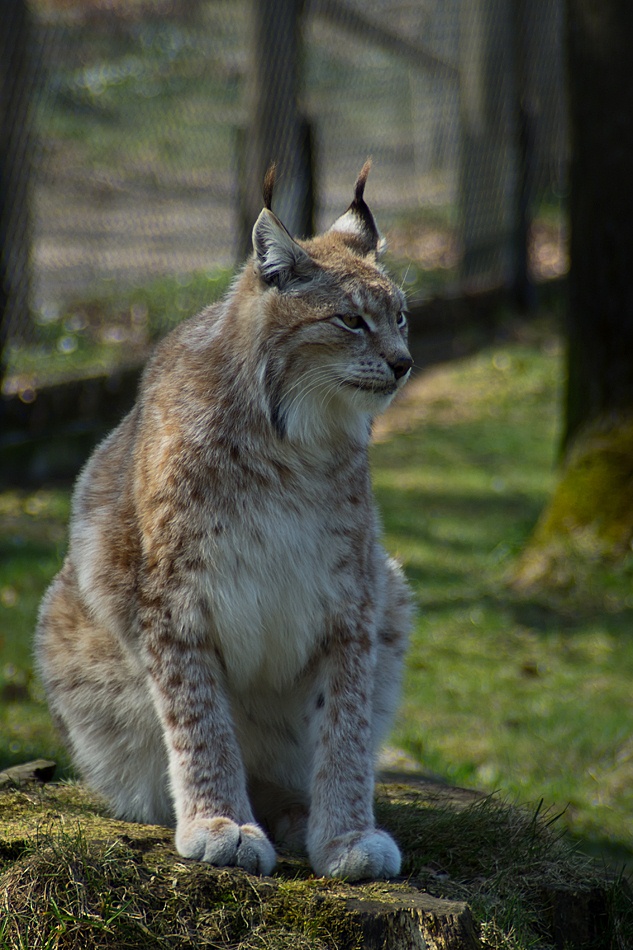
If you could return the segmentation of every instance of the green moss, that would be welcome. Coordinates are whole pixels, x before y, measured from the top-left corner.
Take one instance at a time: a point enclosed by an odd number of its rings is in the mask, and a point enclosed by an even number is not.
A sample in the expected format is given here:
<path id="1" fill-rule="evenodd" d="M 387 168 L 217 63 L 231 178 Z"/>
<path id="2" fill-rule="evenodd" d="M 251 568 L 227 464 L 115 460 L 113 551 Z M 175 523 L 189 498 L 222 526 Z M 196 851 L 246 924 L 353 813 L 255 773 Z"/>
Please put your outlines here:
<path id="1" fill-rule="evenodd" d="M 629 549 L 633 533 L 633 419 L 627 418 L 614 423 L 594 427 L 580 438 L 573 450 L 553 498 L 539 527 L 539 535 L 545 540 L 562 533 L 576 535 L 589 530 L 600 546 L 616 554 Z"/>
<path id="2" fill-rule="evenodd" d="M 605 886 L 605 880 L 586 858 L 579 855 L 558 827 L 560 815 L 544 812 L 542 804 L 529 808 L 512 805 L 496 796 L 485 796 L 463 790 L 455 797 L 455 790 L 424 784 L 421 790 L 410 786 L 383 786 L 377 812 L 382 823 L 393 831 L 405 854 L 404 871 L 424 889 L 441 898 L 467 901 L 480 925 L 485 946 L 515 950 L 536 946 L 542 948 L 552 946 L 555 940 L 552 928 L 551 906 L 562 890 L 584 895 Z M 593 948 L 609 946 L 606 935 L 609 926 L 604 923 L 605 943 L 596 938 Z"/>
<path id="3" fill-rule="evenodd" d="M 602 420 L 580 434 L 573 446 L 552 496 L 540 518 L 518 566 L 515 579 L 518 586 L 528 587 L 537 583 L 548 582 L 560 586 L 571 583 L 574 559 L 617 560 L 630 552 L 633 539 L 633 418 L 627 416 Z"/>
<path id="4" fill-rule="evenodd" d="M 219 870 L 181 859 L 172 845 L 173 832 L 166 828 L 121 822 L 108 817 L 97 799 L 80 785 L 59 785 L 15 790 L 1 794 L 0 857 L 0 947 L 189 947 L 289 947 L 313 950 L 336 946 L 340 937 L 351 950 L 362 947 L 360 930 L 341 912 L 340 894 L 345 885 L 319 881 L 310 876 L 305 864 L 289 856 L 280 862 L 279 879 L 257 879 L 237 870 Z"/>
<path id="5" fill-rule="evenodd" d="M 0 794 L 0 947 L 110 948 L 137 947 L 292 948 L 296 950 L 360 950 L 367 945 L 363 912 L 367 909 L 404 906 L 418 890 L 436 897 L 471 904 L 484 936 L 482 947 L 522 950 L 555 946 L 548 916 L 552 890 L 561 887 L 582 894 L 597 887 L 605 903 L 614 894 L 622 904 L 626 893 L 573 854 L 552 827 L 550 817 L 509 806 L 495 799 L 423 783 L 412 785 L 391 784 L 379 786 L 378 811 L 380 822 L 397 836 L 405 855 L 406 883 L 378 882 L 355 885 L 315 878 L 302 858 L 283 854 L 273 878 L 257 878 L 235 869 L 217 869 L 182 859 L 173 848 L 171 830 L 109 819 L 98 801 L 80 785 L 33 787 Z M 590 945 L 596 950 L 609 947 L 607 935 Z M 617 911 L 621 923 L 629 911 L 622 906 Z"/>

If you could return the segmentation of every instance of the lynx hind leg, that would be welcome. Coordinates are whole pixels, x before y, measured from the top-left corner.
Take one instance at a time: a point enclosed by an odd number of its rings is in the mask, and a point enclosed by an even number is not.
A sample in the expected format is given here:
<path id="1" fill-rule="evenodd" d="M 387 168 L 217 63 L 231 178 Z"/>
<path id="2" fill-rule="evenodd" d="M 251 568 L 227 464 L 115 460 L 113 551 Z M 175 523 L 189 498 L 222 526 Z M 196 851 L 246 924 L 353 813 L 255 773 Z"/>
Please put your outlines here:
<path id="1" fill-rule="evenodd" d="M 372 712 L 372 734 L 374 751 L 376 752 L 389 731 L 400 700 L 401 685 L 405 654 L 407 647 L 413 612 L 411 594 L 399 564 L 392 559 L 386 559 L 387 577 L 385 603 L 378 631 L 378 651 L 374 686 Z"/>
<path id="2" fill-rule="evenodd" d="M 72 566 L 67 562 L 48 590 L 41 608 L 35 641 L 36 663 L 46 691 L 52 716 L 83 779 L 106 800 L 116 816 L 128 820 L 173 825 L 172 807 L 166 780 L 167 768 L 161 728 L 149 695 L 144 675 L 114 637 L 96 624 L 82 607 Z"/>
<path id="3" fill-rule="evenodd" d="M 305 853 L 306 843 L 309 806 L 308 795 L 300 790 L 290 790 L 265 780 L 251 779 L 248 786 L 251 803 L 257 820 L 270 835 L 275 844 L 279 847 L 295 853 Z"/>

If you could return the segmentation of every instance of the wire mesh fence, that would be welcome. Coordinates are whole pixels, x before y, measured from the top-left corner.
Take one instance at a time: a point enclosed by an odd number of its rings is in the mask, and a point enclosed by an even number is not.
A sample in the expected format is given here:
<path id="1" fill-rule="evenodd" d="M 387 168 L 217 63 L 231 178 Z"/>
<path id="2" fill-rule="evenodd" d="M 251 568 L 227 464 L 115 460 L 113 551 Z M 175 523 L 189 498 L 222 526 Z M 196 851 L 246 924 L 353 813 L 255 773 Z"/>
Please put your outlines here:
<path id="1" fill-rule="evenodd" d="M 563 203 L 567 157 L 560 0 L 339 0 L 93 0 L 5 0 L 0 48 L 3 126 L 0 180 L 5 393 L 20 392 L 26 383 L 99 372 L 142 358 L 151 339 L 219 293 L 247 248 L 250 228 L 260 205 L 262 167 L 277 158 L 280 171 L 276 210 L 295 234 L 328 226 L 348 205 L 355 176 L 369 154 L 375 163 L 366 195 L 388 239 L 392 264 L 418 298 L 486 286 L 519 285 L 522 279 L 555 275 L 565 269 Z M 14 38 L 22 30 L 21 58 L 16 59 Z"/>

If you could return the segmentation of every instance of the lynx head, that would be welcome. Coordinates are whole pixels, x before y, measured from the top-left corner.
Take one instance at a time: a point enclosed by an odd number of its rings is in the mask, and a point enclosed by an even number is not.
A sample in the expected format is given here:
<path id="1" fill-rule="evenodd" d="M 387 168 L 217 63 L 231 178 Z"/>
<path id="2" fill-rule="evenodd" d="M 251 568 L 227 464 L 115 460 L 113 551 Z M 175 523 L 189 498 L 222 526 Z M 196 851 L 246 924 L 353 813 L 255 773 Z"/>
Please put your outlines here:
<path id="1" fill-rule="evenodd" d="M 347 211 L 324 234 L 309 240 L 295 241 L 271 209 L 275 169 L 265 177 L 263 209 L 253 229 L 253 271 L 261 333 L 259 373 L 270 419 L 280 436 L 309 442 L 342 432 L 366 441 L 373 417 L 384 410 L 408 377 L 413 362 L 407 348 L 406 302 L 402 291 L 391 281 L 377 259 L 383 243 L 372 214 L 363 198 L 369 167 L 367 161 L 356 182 L 354 197 Z"/>

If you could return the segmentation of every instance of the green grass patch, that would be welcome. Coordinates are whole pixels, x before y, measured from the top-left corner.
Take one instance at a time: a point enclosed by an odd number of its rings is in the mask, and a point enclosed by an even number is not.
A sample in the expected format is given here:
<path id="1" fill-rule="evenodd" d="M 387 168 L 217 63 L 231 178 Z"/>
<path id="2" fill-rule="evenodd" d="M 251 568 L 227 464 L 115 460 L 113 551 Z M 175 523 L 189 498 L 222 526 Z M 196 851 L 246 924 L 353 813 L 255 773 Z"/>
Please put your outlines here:
<path id="1" fill-rule="evenodd" d="M 138 365 L 146 359 L 151 345 L 185 318 L 212 304 L 224 296 L 234 275 L 233 268 L 220 268 L 210 272 L 196 272 L 175 277 L 160 277 L 139 288 L 114 287 L 109 291 L 102 290 L 98 296 L 69 303 L 61 312 L 37 314 L 37 339 L 35 343 L 15 342 L 8 347 L 7 354 L 9 379 L 4 386 L 18 385 L 25 377 L 40 387 L 69 379 L 107 374 L 128 365 Z"/>
<path id="2" fill-rule="evenodd" d="M 33 674 L 32 651 L 32 637 L 39 603 L 46 587 L 61 564 L 66 543 L 66 525 L 70 510 L 68 490 L 53 489 L 34 492 L 7 491 L 0 493 L 0 768 L 37 758 L 45 748 L 61 763 L 66 763 L 66 755 L 53 730 L 44 700 L 43 690 Z"/>
<path id="3" fill-rule="evenodd" d="M 54 153 L 63 143 L 66 164 L 81 164 L 84 169 L 99 170 L 121 167 L 123 157 L 126 169 L 149 176 L 157 168 L 189 173 L 208 167 L 211 154 L 219 167 L 231 167 L 234 125 L 240 105 L 241 89 L 235 63 L 242 46 L 243 8 L 238 4 L 230 17 L 217 5 L 209 5 L 201 18 L 154 15 L 147 8 L 143 17 L 126 19 L 114 16 L 97 24 L 87 20 L 59 19 L 54 25 L 54 38 L 47 62 L 49 73 L 46 93 L 39 98 L 36 119 L 40 133 Z M 209 121 L 214 119 L 214 136 L 209 138 Z M 177 112 L 178 136 L 173 134 Z"/>
<path id="4" fill-rule="evenodd" d="M 605 876 L 573 848 L 562 830 L 559 814 L 543 809 L 542 801 L 529 808 L 519 808 L 495 795 L 457 802 L 439 788 L 436 796 L 428 788 L 381 786 L 377 809 L 378 817 L 405 846 L 404 872 L 423 889 L 445 899 L 467 901 L 481 928 L 482 947 L 499 950 L 534 950 L 557 945 L 563 933 L 567 938 L 566 946 L 618 947 L 612 921 L 633 926 L 633 910 L 615 877 L 605 888 Z M 569 895 L 574 893 L 579 902 L 568 916 L 564 909 Z M 609 920 L 609 899 L 622 901 L 617 913 Z M 595 900 L 594 908 L 586 914 L 586 903 Z"/>
<path id="5" fill-rule="evenodd" d="M 388 547 L 401 555 L 414 586 L 419 611 L 405 678 L 404 699 L 393 738 L 425 767 L 456 783 L 491 791 L 498 789 L 522 802 L 544 801 L 563 812 L 562 823 L 594 849 L 611 848 L 613 856 L 631 855 L 633 848 L 633 710 L 629 699 L 633 659 L 632 558 L 613 568 L 595 562 L 570 565 L 570 585 L 560 590 L 516 594 L 507 581 L 515 560 L 529 536 L 554 484 L 561 366 L 555 340 L 545 338 L 528 346 L 497 347 L 433 373 L 420 390 L 421 417 L 410 430 L 374 448 L 375 484 L 384 519 Z"/>
<path id="6" fill-rule="evenodd" d="M 146 195 L 148 206 L 164 195 L 191 194 L 192 189 L 216 190 L 223 202 L 235 167 L 235 130 L 243 123 L 243 87 L 239 65 L 243 47 L 244 5 L 205 4 L 193 11 L 174 9 L 172 17 L 145 4 L 142 15 L 121 16 L 118 9 L 105 18 L 75 16 L 61 4 L 34 3 L 32 14 L 46 48 L 40 84 L 33 102 L 33 126 L 43 154 L 40 171 L 44 190 L 53 194 L 87 187 Z M 201 274 L 189 271 L 178 278 L 161 278 L 140 290 L 115 285 L 104 265 L 80 301 L 65 299 L 58 313 L 49 301 L 61 299 L 58 292 L 49 293 L 43 310 L 4 353 L 10 376 L 30 376 L 40 385 L 71 378 L 108 373 L 146 358 L 148 344 L 182 319 L 223 295 L 230 279 L 230 270 Z M 80 216 L 71 222 L 80 234 L 96 226 Z M 63 247 L 65 239 L 55 229 L 53 239 Z M 60 217 L 61 231 L 71 223 Z M 19 380 L 4 386 L 20 388 Z"/>

